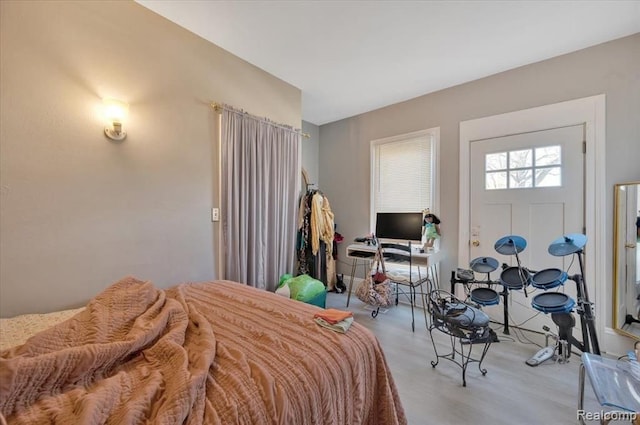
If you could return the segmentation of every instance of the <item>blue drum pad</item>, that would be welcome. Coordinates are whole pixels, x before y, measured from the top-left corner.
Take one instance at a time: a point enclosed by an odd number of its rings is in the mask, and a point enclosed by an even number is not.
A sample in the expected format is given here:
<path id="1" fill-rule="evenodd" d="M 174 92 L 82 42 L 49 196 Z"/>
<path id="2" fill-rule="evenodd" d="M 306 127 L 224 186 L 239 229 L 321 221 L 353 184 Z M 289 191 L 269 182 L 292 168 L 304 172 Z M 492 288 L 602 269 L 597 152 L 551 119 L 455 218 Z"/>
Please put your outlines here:
<path id="1" fill-rule="evenodd" d="M 545 290 L 554 288 L 564 284 L 568 277 L 567 273 L 559 269 L 555 268 L 551 268 L 542 270 L 534 274 L 532 280 L 532 286 Z"/>
<path id="2" fill-rule="evenodd" d="M 495 305 L 499 304 L 499 294 L 494 290 L 490 288 L 486 288 L 480 287 L 472 290 L 470 296 L 472 301 L 482 306 L 488 306 Z"/>
<path id="3" fill-rule="evenodd" d="M 514 267 L 509 267 L 503 270 L 500 277 L 500 283 L 508 289 L 521 289 L 525 286 L 529 286 L 531 282 L 531 276 L 528 270 L 526 269 L 513 266 Z"/>
<path id="4" fill-rule="evenodd" d="M 557 292 L 547 292 L 535 296 L 532 301 L 532 307 L 537 310 L 546 313 L 567 313 L 571 311 L 575 305 L 575 301 L 566 294 Z"/>

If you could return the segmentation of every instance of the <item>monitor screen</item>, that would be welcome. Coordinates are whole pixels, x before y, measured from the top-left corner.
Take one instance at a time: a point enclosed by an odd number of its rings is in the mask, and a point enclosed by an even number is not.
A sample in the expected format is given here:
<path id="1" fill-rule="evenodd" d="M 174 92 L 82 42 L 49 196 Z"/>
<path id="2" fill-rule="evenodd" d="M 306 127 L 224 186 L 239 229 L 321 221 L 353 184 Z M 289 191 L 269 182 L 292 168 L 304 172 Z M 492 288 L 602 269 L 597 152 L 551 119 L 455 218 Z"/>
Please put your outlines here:
<path id="1" fill-rule="evenodd" d="M 376 237 L 382 239 L 389 239 L 403 241 L 421 241 L 422 235 L 423 214 L 419 211 L 414 213 L 377 213 L 376 218 Z"/>

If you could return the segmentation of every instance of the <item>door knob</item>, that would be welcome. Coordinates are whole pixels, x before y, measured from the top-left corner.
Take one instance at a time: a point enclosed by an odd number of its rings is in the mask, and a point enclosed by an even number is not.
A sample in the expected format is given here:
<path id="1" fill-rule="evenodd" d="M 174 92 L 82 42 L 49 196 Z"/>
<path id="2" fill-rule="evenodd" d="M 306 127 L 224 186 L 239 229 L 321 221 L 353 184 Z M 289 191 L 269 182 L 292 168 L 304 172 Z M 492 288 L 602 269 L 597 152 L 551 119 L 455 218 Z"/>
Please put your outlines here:
<path id="1" fill-rule="evenodd" d="M 478 247 L 480 245 L 480 241 L 478 240 L 474 240 L 470 243 L 475 247 Z"/>
<path id="2" fill-rule="evenodd" d="M 627 248 L 631 248 L 630 249 L 636 248 L 636 244 L 632 243 L 629 243 L 625 244 L 626 249 Z"/>

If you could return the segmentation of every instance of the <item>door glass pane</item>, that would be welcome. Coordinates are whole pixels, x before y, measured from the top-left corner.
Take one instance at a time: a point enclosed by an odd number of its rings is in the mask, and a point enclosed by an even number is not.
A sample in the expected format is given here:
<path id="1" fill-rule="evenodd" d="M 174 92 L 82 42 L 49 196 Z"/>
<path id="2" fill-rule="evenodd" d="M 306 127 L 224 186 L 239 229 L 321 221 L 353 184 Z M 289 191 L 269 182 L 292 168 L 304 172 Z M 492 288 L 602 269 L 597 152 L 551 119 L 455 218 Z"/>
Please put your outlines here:
<path id="1" fill-rule="evenodd" d="M 533 186 L 532 176 L 533 174 L 531 168 L 526 170 L 515 170 L 509 172 L 510 179 L 509 180 L 509 187 L 513 189 L 518 188 L 528 188 Z"/>
<path id="2" fill-rule="evenodd" d="M 501 153 L 487 154 L 485 160 L 485 171 L 496 170 L 503 170 L 507 168 L 507 152 L 499 152 Z"/>
<path id="3" fill-rule="evenodd" d="M 545 147 L 535 148 L 535 166 L 557 165 L 561 164 L 561 146 L 549 146 Z"/>
<path id="4" fill-rule="evenodd" d="M 490 172 L 486 173 L 485 188 L 486 190 L 505 189 L 507 188 L 507 173 L 504 171 L 500 172 Z"/>
<path id="5" fill-rule="evenodd" d="M 562 185 L 561 153 L 561 146 L 557 145 L 505 152 L 494 153 L 485 155 L 485 190 L 526 188 L 537 187 L 556 187 Z"/>
<path id="6" fill-rule="evenodd" d="M 545 168 L 537 168 L 535 172 L 535 187 L 557 187 L 562 185 L 561 174 L 561 167 L 547 167 Z"/>
<path id="7" fill-rule="evenodd" d="M 509 152 L 509 168 L 513 169 L 514 168 L 523 168 L 532 166 L 532 149 L 527 149 L 525 150 L 513 151 Z"/>

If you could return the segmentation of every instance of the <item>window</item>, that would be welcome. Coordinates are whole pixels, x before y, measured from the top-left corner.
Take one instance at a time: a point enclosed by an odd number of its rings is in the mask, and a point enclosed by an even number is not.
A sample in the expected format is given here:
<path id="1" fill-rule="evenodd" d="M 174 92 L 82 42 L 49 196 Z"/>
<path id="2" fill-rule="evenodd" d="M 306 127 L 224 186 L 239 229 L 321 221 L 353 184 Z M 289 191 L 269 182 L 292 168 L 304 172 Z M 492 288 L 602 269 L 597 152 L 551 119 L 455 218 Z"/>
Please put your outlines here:
<path id="1" fill-rule="evenodd" d="M 371 228 L 374 229 L 376 212 L 421 212 L 428 208 L 433 212 L 437 207 L 435 193 L 435 158 L 439 136 L 439 128 L 434 128 L 409 134 L 378 140 L 372 141 L 371 146 L 372 168 Z"/>
<path id="2" fill-rule="evenodd" d="M 557 187 L 562 185 L 561 146 L 547 146 L 541 147 L 488 154 L 485 157 L 485 190 L 532 188 L 539 187 Z"/>

